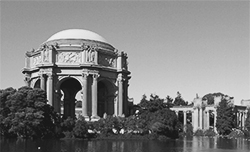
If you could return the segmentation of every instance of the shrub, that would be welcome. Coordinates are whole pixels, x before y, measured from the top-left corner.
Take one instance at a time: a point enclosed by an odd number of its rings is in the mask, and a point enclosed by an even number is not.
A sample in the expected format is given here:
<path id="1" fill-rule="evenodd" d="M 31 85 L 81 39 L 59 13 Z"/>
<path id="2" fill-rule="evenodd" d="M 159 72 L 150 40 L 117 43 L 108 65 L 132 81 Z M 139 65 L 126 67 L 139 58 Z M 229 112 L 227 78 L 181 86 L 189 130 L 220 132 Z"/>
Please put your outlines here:
<path id="1" fill-rule="evenodd" d="M 213 129 L 209 129 L 205 131 L 204 132 L 204 136 L 210 136 L 208 137 L 216 136 L 216 134 Z"/>
<path id="2" fill-rule="evenodd" d="M 80 116 L 77 121 L 76 120 L 75 127 L 73 129 L 73 133 L 75 137 L 80 138 L 85 138 L 87 137 L 88 129 L 88 125 L 84 118 L 85 117 Z"/>
<path id="3" fill-rule="evenodd" d="M 203 130 L 199 129 L 196 131 L 195 130 L 194 136 L 204 136 Z"/>

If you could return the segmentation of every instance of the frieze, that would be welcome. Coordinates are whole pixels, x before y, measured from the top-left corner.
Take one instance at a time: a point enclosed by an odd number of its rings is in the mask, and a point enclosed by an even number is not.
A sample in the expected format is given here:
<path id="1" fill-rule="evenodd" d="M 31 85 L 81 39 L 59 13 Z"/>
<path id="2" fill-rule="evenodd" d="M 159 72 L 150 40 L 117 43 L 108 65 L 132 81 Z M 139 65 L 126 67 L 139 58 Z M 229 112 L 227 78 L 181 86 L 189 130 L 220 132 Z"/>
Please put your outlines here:
<path id="1" fill-rule="evenodd" d="M 105 66 L 114 67 L 115 67 L 115 57 L 104 54 L 99 54 L 98 60 L 98 64 Z"/>
<path id="2" fill-rule="evenodd" d="M 57 59 L 58 62 L 63 63 L 79 63 L 81 60 L 81 56 L 80 52 L 58 52 Z"/>
<path id="3" fill-rule="evenodd" d="M 41 56 L 40 55 L 38 56 L 34 56 L 33 59 L 33 64 L 31 65 L 35 66 L 40 63 L 41 63 Z"/>

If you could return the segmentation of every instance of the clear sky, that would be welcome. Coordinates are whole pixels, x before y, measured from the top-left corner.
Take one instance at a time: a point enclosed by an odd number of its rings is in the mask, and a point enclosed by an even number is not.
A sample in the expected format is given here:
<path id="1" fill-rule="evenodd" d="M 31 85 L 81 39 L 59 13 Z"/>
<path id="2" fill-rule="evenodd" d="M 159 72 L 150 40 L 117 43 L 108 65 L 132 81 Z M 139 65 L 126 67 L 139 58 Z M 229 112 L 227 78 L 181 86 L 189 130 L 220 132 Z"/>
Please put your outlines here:
<path id="1" fill-rule="evenodd" d="M 74 28 L 86 29 L 97 33 L 102 36 L 112 45 L 119 50 L 124 50 L 128 55 L 129 68 L 132 77 L 130 81 L 129 92 L 129 97 L 134 98 L 136 104 L 139 102 L 143 94 L 149 96 L 152 92 L 164 98 L 168 95 L 174 99 L 178 90 L 181 93 L 184 100 L 191 102 L 197 93 L 202 96 L 208 93 L 220 92 L 235 97 L 235 104 L 239 104 L 241 99 L 250 99 L 250 63 L 249 46 L 250 24 L 249 20 L 250 16 L 250 6 L 249 1 L 188 1 L 134 2 L 61 2 L 6 2 L 0 1 L 1 29 L 1 58 L 0 89 L 4 89 L 8 87 L 18 88 L 24 85 L 23 78 L 21 71 L 24 66 L 24 56 L 25 52 L 38 47 L 52 35 L 62 30 Z"/>

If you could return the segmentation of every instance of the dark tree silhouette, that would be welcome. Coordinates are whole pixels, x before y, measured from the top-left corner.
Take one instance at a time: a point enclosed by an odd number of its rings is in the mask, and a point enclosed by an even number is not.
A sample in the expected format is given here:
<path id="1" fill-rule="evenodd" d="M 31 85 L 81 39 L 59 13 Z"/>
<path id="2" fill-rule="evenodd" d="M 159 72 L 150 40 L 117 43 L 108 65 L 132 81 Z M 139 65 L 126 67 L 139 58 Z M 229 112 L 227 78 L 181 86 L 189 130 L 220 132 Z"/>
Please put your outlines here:
<path id="1" fill-rule="evenodd" d="M 220 135 L 227 135 L 231 132 L 233 127 L 235 127 L 234 124 L 234 113 L 232 105 L 228 103 L 229 102 L 225 99 L 221 99 L 223 100 L 219 103 L 219 105 L 217 109 L 217 119 L 216 124 L 217 130 Z"/>

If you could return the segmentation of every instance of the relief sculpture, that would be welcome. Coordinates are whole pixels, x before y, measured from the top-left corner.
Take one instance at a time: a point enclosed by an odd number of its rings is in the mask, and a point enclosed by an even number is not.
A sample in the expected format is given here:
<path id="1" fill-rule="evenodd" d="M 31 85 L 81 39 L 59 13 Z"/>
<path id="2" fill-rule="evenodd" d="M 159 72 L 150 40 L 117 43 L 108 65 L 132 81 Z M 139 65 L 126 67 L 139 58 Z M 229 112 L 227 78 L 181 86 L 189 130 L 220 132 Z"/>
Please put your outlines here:
<path id="1" fill-rule="evenodd" d="M 99 59 L 98 63 L 101 65 L 106 66 L 115 67 L 115 58 L 111 56 L 105 55 L 104 56 L 103 54 L 99 56 L 98 61 Z"/>
<path id="2" fill-rule="evenodd" d="M 78 52 L 59 52 L 58 55 L 58 62 L 65 63 L 79 63 L 80 61 L 80 53 Z"/>
<path id="3" fill-rule="evenodd" d="M 91 49 L 89 50 L 87 50 L 86 53 L 86 61 L 89 62 L 94 62 L 95 60 L 95 51 Z"/>
<path id="4" fill-rule="evenodd" d="M 49 62 L 49 50 L 47 49 L 45 49 L 44 54 L 44 62 Z"/>
<path id="5" fill-rule="evenodd" d="M 41 63 L 41 56 L 40 55 L 38 56 L 34 56 L 33 59 L 33 66 L 35 66 L 40 63 Z"/>

